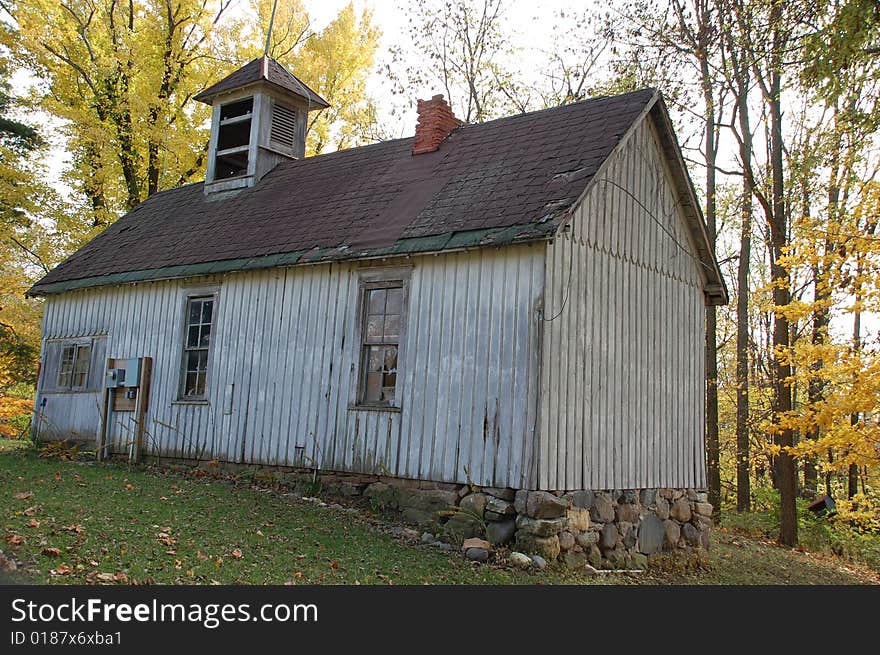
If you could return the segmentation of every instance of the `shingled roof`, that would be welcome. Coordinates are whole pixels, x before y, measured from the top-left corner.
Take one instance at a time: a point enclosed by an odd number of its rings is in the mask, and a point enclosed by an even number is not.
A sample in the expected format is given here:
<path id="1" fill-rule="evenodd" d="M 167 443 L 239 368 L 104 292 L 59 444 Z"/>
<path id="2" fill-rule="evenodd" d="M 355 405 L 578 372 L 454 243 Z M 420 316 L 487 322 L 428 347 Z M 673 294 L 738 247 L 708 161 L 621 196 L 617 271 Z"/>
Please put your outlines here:
<path id="1" fill-rule="evenodd" d="M 194 96 L 195 99 L 204 102 L 221 93 L 263 81 L 281 88 L 302 98 L 316 107 L 324 108 L 329 107 L 328 103 L 278 62 L 271 58 L 264 56 L 252 61 L 203 91 Z"/>
<path id="2" fill-rule="evenodd" d="M 201 182 L 154 194 L 40 280 L 28 293 L 43 294 L 81 287 L 314 262 L 396 255 L 543 240 L 552 236 L 604 162 L 638 118 L 662 101 L 655 91 L 648 89 L 457 128 L 434 153 L 412 156 L 412 137 L 281 163 L 256 186 L 219 200 L 206 198 Z M 698 207 L 691 229 L 703 232 L 697 238 L 700 257 L 718 271 L 705 237 L 705 229 Z"/>

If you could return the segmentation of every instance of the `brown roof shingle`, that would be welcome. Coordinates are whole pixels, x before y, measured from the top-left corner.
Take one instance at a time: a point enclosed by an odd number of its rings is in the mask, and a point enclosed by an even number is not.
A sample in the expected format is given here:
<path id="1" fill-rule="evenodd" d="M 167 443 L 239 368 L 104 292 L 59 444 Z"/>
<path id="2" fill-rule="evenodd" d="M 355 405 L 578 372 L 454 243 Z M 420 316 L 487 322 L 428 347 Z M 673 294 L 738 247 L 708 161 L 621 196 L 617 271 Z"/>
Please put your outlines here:
<path id="1" fill-rule="evenodd" d="M 326 108 L 330 105 L 315 92 L 278 62 L 271 58 L 264 56 L 253 60 L 213 85 L 195 95 L 194 99 L 205 102 L 214 95 L 261 81 L 266 81 L 287 91 L 299 96 L 318 108 Z"/>
<path id="2" fill-rule="evenodd" d="M 88 278 L 82 287 L 112 282 L 100 278 L 130 272 L 303 252 L 302 259 L 350 259 L 393 250 L 395 253 L 416 251 L 426 237 L 482 233 L 507 228 L 503 238 L 508 241 L 544 238 L 555 230 L 568 208 L 575 203 L 603 162 L 656 95 L 648 89 L 613 97 L 597 98 L 548 110 L 522 114 L 456 129 L 436 152 L 413 156 L 411 138 L 389 141 L 280 164 L 254 187 L 226 199 L 210 199 L 203 193 L 201 182 L 154 194 L 75 253 L 36 284 L 31 293 L 51 292 L 50 284 Z M 447 242 L 427 239 L 441 251 Z"/>

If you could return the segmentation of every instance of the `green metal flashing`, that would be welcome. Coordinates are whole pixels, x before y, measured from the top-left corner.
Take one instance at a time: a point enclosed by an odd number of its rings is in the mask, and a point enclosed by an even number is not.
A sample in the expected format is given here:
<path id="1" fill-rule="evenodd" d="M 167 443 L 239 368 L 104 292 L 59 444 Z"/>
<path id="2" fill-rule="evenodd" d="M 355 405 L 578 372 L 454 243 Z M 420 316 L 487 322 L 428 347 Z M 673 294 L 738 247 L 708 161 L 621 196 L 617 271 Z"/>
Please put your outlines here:
<path id="1" fill-rule="evenodd" d="M 361 250 L 350 250 L 346 246 L 273 254 L 264 256 L 198 263 L 118 273 L 36 285 L 27 291 L 28 296 L 50 295 L 84 288 L 208 275 L 240 271 L 247 271 L 302 264 L 353 260 L 484 247 L 499 246 L 545 240 L 551 237 L 559 223 L 554 220 L 543 223 L 446 233 L 439 235 L 401 239 L 391 246 Z"/>

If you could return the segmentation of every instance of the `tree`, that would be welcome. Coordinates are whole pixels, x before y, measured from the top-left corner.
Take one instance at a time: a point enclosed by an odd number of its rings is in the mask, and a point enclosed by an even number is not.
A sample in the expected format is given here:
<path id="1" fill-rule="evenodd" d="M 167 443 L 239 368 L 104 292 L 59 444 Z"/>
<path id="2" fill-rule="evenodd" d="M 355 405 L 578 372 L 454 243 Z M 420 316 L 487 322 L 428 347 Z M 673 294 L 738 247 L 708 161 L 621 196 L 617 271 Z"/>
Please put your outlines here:
<path id="1" fill-rule="evenodd" d="M 373 23 L 371 12 L 366 8 L 358 17 L 352 4 L 348 4 L 331 23 L 319 33 L 308 39 L 298 53 L 290 59 L 290 66 L 330 104 L 330 108 L 310 115 L 308 145 L 310 153 L 319 154 L 324 151 L 350 148 L 377 140 L 376 109 L 367 92 L 367 81 L 372 72 L 381 33 Z"/>
<path id="2" fill-rule="evenodd" d="M 376 122 L 376 108 L 367 91 L 367 82 L 373 70 L 381 32 L 373 22 L 372 12 L 365 8 L 358 16 L 351 2 L 342 8 L 337 16 L 321 31 L 313 31 L 309 16 L 300 2 L 278 4 L 268 53 L 290 69 L 329 103 L 331 107 L 309 115 L 307 142 L 307 154 L 311 155 L 333 150 L 353 147 L 377 140 L 382 137 Z M 247 59 L 262 55 L 274 0 L 254 0 L 250 28 L 261 37 L 246 50 Z"/>
<path id="3" fill-rule="evenodd" d="M 741 169 L 745 172 L 742 177 L 740 228 L 740 243 L 737 272 L 736 342 L 736 466 L 737 512 L 749 511 L 751 504 L 750 463 L 749 388 L 750 294 L 750 274 L 752 251 L 752 211 L 754 178 L 752 163 L 753 139 L 751 122 L 750 93 L 750 62 L 738 44 L 738 38 L 730 4 L 724 3 L 720 17 L 723 40 L 722 57 L 727 60 L 724 69 L 727 75 L 727 83 L 735 100 L 734 111 L 738 128 L 731 122 L 731 129 L 736 136 Z"/>
<path id="4" fill-rule="evenodd" d="M 523 110 L 505 91 L 515 84 L 508 66 L 512 51 L 505 38 L 501 25 L 506 4 L 504 0 L 427 0 L 423 2 L 408 4 L 405 9 L 411 26 L 412 44 L 416 60 L 408 64 L 402 75 L 407 81 L 407 87 L 420 86 L 428 83 L 440 85 L 457 115 L 467 123 L 480 122 L 495 117 L 509 108 Z M 403 64 L 410 54 L 401 47 L 394 50 L 396 64 Z"/>
<path id="5" fill-rule="evenodd" d="M 35 128 L 12 117 L 15 102 L 9 95 L 8 68 L 5 60 L 0 59 L 0 317 L 0 390 L 17 382 L 33 382 L 35 373 L 33 364 L 39 353 L 39 327 L 40 307 L 32 301 L 25 300 L 24 293 L 29 281 L 28 269 L 43 263 L 34 248 L 34 234 L 33 215 L 38 205 L 40 188 L 30 156 L 40 149 L 42 142 Z"/>
<path id="6" fill-rule="evenodd" d="M 201 177 L 205 154 L 207 110 L 192 102 L 192 96 L 228 70 L 228 64 L 213 54 L 211 49 L 233 41 L 224 35 L 219 22 L 232 0 L 71 0 L 62 4 L 46 0 L 12 0 L 5 6 L 17 25 L 6 41 L 18 64 L 31 70 L 43 81 L 41 107 L 61 120 L 74 165 L 67 175 L 73 187 L 84 195 L 91 209 L 93 225 L 100 227 L 112 222 L 120 212 L 131 208 L 159 189 L 173 187 Z"/>

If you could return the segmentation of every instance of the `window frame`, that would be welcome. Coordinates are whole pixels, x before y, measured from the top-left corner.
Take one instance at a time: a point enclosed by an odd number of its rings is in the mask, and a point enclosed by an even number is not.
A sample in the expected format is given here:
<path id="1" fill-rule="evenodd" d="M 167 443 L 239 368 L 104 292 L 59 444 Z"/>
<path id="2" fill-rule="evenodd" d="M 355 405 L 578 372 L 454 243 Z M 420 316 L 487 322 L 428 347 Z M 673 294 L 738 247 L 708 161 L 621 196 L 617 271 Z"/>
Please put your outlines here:
<path id="1" fill-rule="evenodd" d="M 216 339 L 216 328 L 218 321 L 218 298 L 219 294 L 217 288 L 199 288 L 197 289 L 189 289 L 183 294 L 182 311 L 182 318 L 180 325 L 181 344 L 178 371 L 179 375 L 178 389 L 175 403 L 208 404 L 211 387 L 213 364 L 214 343 Z M 195 300 L 211 300 L 212 304 L 210 328 L 210 338 L 206 349 L 188 347 L 187 342 L 189 330 L 191 326 L 189 318 L 190 303 Z M 204 393 L 197 395 L 186 395 L 187 361 L 187 354 L 193 350 L 206 350 L 205 377 Z"/>
<path id="2" fill-rule="evenodd" d="M 246 177 L 251 174 L 253 150 L 252 146 L 255 136 L 254 129 L 257 110 L 257 96 L 253 94 L 231 99 L 219 105 L 217 117 L 215 140 L 211 161 L 213 181 L 219 181 L 235 180 Z M 248 128 L 248 144 L 227 148 L 221 148 L 221 139 L 225 127 L 229 127 L 247 122 Z M 245 166 L 238 174 L 225 176 L 219 176 L 220 165 L 222 159 L 236 156 L 245 157 Z M 250 112 L 226 119 L 222 119 L 224 107 L 247 102 L 251 103 Z"/>
<path id="3" fill-rule="evenodd" d="M 352 383 L 352 399 L 349 409 L 356 410 L 397 412 L 401 411 L 402 392 L 405 385 L 403 367 L 409 310 L 409 285 L 412 266 L 380 269 L 362 270 L 359 276 L 356 319 L 357 331 L 356 352 L 355 356 L 357 365 Z M 365 400 L 366 382 L 367 349 L 369 345 L 367 338 L 368 291 L 400 287 L 402 291 L 400 318 L 397 347 L 397 371 L 395 381 L 394 399 L 390 402 L 369 402 Z"/>
<path id="4" fill-rule="evenodd" d="M 60 348 L 58 366 L 54 388 L 60 392 L 81 392 L 89 390 L 89 382 L 94 354 L 94 345 L 92 339 L 79 339 L 77 340 L 64 340 L 60 342 Z M 83 382 L 80 386 L 74 384 L 77 373 L 77 366 L 80 362 L 80 352 L 84 349 L 88 349 L 88 356 L 85 371 L 79 371 L 83 376 Z M 75 349 L 70 369 L 66 374 L 70 376 L 68 384 L 62 384 L 61 379 L 64 374 L 63 367 L 65 359 L 65 352 L 72 348 Z"/>

